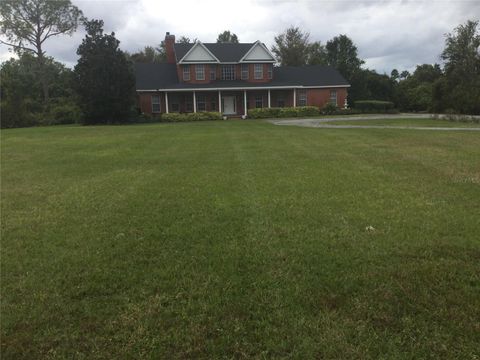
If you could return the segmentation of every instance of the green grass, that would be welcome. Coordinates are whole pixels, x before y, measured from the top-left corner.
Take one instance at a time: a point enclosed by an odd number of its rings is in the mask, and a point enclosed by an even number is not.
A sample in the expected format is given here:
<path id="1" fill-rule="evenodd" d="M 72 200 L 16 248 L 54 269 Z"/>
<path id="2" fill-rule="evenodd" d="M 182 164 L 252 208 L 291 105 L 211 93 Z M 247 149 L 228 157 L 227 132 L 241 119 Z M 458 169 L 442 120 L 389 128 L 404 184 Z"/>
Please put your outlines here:
<path id="1" fill-rule="evenodd" d="M 353 120 L 337 121 L 325 122 L 325 124 L 332 125 L 363 125 L 386 126 L 406 126 L 413 127 L 417 126 L 420 127 L 455 127 L 476 128 L 480 127 L 480 124 L 476 123 L 456 122 L 440 119 L 424 119 L 420 118 L 416 119 L 412 118 L 399 118 L 397 119 L 383 119 L 361 120 Z"/>
<path id="2" fill-rule="evenodd" d="M 272 125 L 261 121 L 222 122 L 89 127 L 50 127 L 2 131 L 2 176 L 1 341 L 2 359 L 199 359 L 235 358 L 356 359 L 478 359 L 480 355 L 480 137 L 478 133 L 303 128 Z"/>

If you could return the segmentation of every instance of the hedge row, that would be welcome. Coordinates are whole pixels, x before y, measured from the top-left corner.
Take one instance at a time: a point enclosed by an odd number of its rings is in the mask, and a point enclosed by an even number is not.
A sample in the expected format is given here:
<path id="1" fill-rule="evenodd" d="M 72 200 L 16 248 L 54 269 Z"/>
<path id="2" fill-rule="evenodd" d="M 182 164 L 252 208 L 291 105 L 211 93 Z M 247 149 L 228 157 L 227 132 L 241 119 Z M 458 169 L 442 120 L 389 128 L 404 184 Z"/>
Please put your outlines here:
<path id="1" fill-rule="evenodd" d="M 262 108 L 252 109 L 248 111 L 248 117 L 253 119 L 266 118 L 275 118 L 296 117 L 313 116 L 321 114 L 319 108 L 312 106 L 305 106 L 303 107 L 295 107 L 274 108 L 276 107 L 268 108 Z"/>
<path id="2" fill-rule="evenodd" d="M 394 103 L 389 101 L 368 100 L 365 100 L 361 101 L 355 101 L 355 109 L 356 109 L 363 112 L 390 112 L 394 110 Z"/>
<path id="3" fill-rule="evenodd" d="M 142 114 L 139 122 L 149 123 L 154 122 L 188 122 L 195 121 L 218 120 L 222 120 L 222 115 L 218 112 L 198 112 L 196 113 L 165 113 L 158 115 Z"/>

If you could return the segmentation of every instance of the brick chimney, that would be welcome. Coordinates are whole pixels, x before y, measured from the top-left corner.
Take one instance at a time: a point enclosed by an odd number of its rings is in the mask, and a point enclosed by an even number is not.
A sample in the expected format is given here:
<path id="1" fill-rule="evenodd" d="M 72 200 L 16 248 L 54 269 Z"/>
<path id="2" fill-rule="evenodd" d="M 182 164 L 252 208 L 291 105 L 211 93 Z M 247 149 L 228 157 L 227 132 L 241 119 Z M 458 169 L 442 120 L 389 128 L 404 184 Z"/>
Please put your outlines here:
<path id="1" fill-rule="evenodd" d="M 174 46 L 175 42 L 175 35 L 172 35 L 168 32 L 166 32 L 165 40 L 164 40 L 166 52 L 167 60 L 168 63 L 174 64 L 176 63 Z"/>

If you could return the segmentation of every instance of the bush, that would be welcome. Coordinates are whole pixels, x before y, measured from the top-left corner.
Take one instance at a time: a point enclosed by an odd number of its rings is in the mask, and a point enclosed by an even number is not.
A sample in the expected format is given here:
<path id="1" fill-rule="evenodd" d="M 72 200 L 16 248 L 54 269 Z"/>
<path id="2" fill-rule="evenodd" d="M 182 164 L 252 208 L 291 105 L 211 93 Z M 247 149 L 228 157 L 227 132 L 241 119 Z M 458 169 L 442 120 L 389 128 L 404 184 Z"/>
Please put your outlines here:
<path id="1" fill-rule="evenodd" d="M 47 125 L 70 124 L 76 123 L 80 123 L 82 119 L 82 113 L 79 107 L 75 102 L 68 98 L 58 98 L 51 101 L 43 115 L 42 124 Z"/>
<path id="2" fill-rule="evenodd" d="M 161 115 L 161 121 L 170 122 L 184 122 L 195 121 L 218 120 L 222 120 L 222 114 L 218 112 L 198 112 L 196 113 L 171 113 L 165 114 L 167 113 Z"/>
<path id="3" fill-rule="evenodd" d="M 338 110 L 338 107 L 335 105 L 331 103 L 327 103 L 321 110 L 322 114 L 331 115 L 335 114 Z"/>
<path id="4" fill-rule="evenodd" d="M 393 102 L 388 101 L 368 100 L 364 100 L 362 101 L 355 101 L 355 109 L 356 109 L 364 113 L 370 112 L 377 113 L 387 113 L 394 112 L 394 106 Z"/>
<path id="5" fill-rule="evenodd" d="M 303 106 L 305 107 L 300 107 L 270 108 L 262 108 L 252 109 L 248 111 L 248 117 L 253 119 L 268 118 L 276 118 L 297 117 L 316 116 L 321 114 L 318 108 L 313 106 Z"/>

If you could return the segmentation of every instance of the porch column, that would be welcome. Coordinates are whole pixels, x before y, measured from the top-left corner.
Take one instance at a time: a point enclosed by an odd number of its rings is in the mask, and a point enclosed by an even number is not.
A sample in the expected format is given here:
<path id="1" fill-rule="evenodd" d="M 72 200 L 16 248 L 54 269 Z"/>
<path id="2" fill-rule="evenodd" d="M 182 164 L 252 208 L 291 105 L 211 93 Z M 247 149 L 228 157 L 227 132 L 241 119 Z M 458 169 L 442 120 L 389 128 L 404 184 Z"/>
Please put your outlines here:
<path id="1" fill-rule="evenodd" d="M 271 106 L 271 92 L 269 88 L 268 90 L 268 108 L 272 107 Z"/>
<path id="2" fill-rule="evenodd" d="M 245 89 L 244 92 L 244 115 L 247 116 L 247 94 Z"/>
<path id="3" fill-rule="evenodd" d="M 165 92 L 165 106 L 166 104 L 165 109 L 167 114 L 169 113 L 168 100 L 168 92 Z"/>
<path id="4" fill-rule="evenodd" d="M 218 108 L 220 113 L 222 113 L 222 109 L 221 96 L 221 92 L 219 89 L 218 94 Z"/>
<path id="5" fill-rule="evenodd" d="M 293 95 L 293 107 L 296 107 L 296 88 L 292 89 L 294 90 Z"/>
<path id="6" fill-rule="evenodd" d="M 195 114 L 197 112 L 196 105 L 196 93 L 197 92 L 193 91 L 193 109 Z"/>

